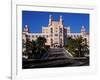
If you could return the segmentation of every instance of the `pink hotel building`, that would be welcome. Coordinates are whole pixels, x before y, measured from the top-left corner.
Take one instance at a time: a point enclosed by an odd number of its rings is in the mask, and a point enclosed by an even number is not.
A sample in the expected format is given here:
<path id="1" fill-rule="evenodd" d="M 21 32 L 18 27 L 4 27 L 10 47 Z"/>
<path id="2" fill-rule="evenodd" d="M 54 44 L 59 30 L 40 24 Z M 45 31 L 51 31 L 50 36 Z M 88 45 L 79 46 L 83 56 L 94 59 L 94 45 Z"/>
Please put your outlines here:
<path id="1" fill-rule="evenodd" d="M 89 44 L 89 33 L 87 33 L 85 28 L 83 25 L 81 28 L 80 33 L 72 33 L 70 29 L 70 27 L 68 27 L 64 26 L 63 21 L 63 19 L 61 15 L 60 18 L 58 21 L 55 21 L 53 20 L 51 15 L 49 15 L 49 21 L 48 26 L 44 27 L 46 26 L 42 26 L 42 33 L 31 33 L 30 34 L 28 25 L 25 25 L 24 30 L 22 33 L 22 38 L 25 43 L 26 39 L 26 36 L 24 35 L 28 35 L 30 40 L 36 40 L 39 36 L 44 37 L 45 37 L 47 41 L 46 44 L 46 45 L 50 45 L 50 47 L 59 46 L 63 46 L 67 44 L 66 42 L 68 41 L 66 41 L 68 36 L 72 37 L 73 38 L 79 38 L 77 37 L 82 36 L 82 38 L 85 38 L 87 42 L 88 46 Z"/>

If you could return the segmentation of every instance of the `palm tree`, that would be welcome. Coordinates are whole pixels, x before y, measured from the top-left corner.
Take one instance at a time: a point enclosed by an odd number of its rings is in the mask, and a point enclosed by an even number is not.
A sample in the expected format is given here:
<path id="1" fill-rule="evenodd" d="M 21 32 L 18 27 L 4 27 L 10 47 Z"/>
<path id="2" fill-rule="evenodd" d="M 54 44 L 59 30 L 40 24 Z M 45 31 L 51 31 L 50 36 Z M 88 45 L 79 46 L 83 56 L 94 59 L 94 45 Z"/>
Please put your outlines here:
<path id="1" fill-rule="evenodd" d="M 72 54 L 73 52 L 76 53 L 72 55 L 79 57 L 84 56 L 85 52 L 86 54 L 86 49 L 88 53 L 89 51 L 86 45 L 86 41 L 85 43 L 84 40 L 81 36 L 79 38 L 73 39 L 72 37 L 68 37 L 67 40 L 67 48 Z M 84 50 L 85 50 L 85 51 L 84 52 Z"/>
<path id="2" fill-rule="evenodd" d="M 26 35 L 26 56 L 27 54 L 28 58 L 31 58 L 32 54 L 32 43 L 28 37 L 28 35 Z"/>
<path id="3" fill-rule="evenodd" d="M 38 37 L 37 40 L 38 45 L 41 46 L 41 47 L 45 45 L 46 41 L 47 40 L 43 37 Z"/>
<path id="4" fill-rule="evenodd" d="M 44 52 L 45 48 L 43 47 L 45 47 L 46 39 L 43 37 L 38 37 L 37 40 L 33 41 L 32 42 L 32 47 L 33 45 L 32 49 L 33 57 L 36 59 L 40 59 L 42 54 L 44 54 L 45 50 Z"/>

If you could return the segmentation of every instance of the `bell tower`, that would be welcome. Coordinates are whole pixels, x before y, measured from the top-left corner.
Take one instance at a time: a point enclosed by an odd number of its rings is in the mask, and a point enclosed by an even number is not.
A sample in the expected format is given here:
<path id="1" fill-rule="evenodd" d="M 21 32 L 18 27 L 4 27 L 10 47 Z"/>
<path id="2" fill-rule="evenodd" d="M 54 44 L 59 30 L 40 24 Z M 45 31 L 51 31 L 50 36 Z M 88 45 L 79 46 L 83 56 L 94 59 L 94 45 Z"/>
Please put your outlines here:
<path id="1" fill-rule="evenodd" d="M 64 24 L 63 23 L 63 20 L 61 15 L 60 17 L 60 25 Z"/>
<path id="2" fill-rule="evenodd" d="M 49 26 L 52 25 L 52 15 L 49 15 Z"/>

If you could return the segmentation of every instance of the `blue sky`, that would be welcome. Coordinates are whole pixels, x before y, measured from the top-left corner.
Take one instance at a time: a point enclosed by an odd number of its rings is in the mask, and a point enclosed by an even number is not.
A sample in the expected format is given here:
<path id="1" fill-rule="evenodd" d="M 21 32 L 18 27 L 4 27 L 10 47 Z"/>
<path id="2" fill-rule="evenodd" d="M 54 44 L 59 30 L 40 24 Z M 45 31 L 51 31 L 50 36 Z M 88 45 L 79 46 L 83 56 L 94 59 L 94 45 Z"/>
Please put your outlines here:
<path id="1" fill-rule="evenodd" d="M 81 26 L 84 25 L 86 29 L 87 32 L 89 32 L 89 14 L 77 13 L 69 13 L 55 12 L 43 12 L 29 11 L 22 11 L 22 27 L 23 29 L 26 24 L 30 27 L 29 28 L 30 32 L 41 32 L 42 30 L 42 26 L 48 26 L 49 19 L 49 15 L 52 15 L 53 20 L 55 20 L 59 21 L 59 17 L 62 16 L 63 18 L 64 27 L 65 26 L 70 26 L 71 30 L 71 32 L 80 32 Z"/>

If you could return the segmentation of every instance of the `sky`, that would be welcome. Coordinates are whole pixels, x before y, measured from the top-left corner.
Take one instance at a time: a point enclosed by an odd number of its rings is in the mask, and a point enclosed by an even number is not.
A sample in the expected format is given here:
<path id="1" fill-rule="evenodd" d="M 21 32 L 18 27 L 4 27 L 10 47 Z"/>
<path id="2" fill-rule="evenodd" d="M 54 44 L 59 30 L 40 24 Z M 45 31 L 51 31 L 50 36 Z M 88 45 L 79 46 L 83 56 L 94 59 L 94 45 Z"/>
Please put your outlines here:
<path id="1" fill-rule="evenodd" d="M 66 27 L 70 26 L 71 32 L 80 32 L 81 27 L 84 26 L 85 27 L 87 32 L 89 32 L 89 14 L 77 13 L 70 13 L 56 12 L 44 12 L 30 11 L 22 11 L 22 29 L 24 29 L 25 25 L 28 25 L 29 29 L 29 31 L 34 33 L 37 32 L 42 32 L 42 26 L 48 26 L 49 20 L 49 15 L 52 15 L 52 18 L 54 21 L 56 21 L 54 20 L 59 21 L 60 16 L 64 17 L 63 18 L 63 23 L 65 27 Z"/>

